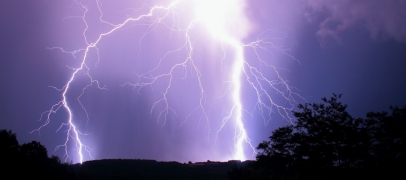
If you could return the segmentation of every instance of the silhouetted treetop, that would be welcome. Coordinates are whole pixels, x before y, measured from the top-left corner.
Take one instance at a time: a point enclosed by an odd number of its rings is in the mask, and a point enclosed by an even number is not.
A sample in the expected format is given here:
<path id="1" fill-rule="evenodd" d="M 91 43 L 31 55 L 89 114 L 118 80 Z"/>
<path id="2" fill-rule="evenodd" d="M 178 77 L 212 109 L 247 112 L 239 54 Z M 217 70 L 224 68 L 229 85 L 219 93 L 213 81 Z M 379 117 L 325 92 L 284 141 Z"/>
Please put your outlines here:
<path id="1" fill-rule="evenodd" d="M 307 103 L 298 105 L 298 110 L 292 112 L 297 120 L 291 125 L 281 127 L 273 131 L 268 141 L 264 141 L 258 145 L 257 163 L 245 169 L 235 169 L 230 173 L 230 177 L 237 179 L 299 179 L 334 179 L 343 179 L 351 177 L 351 174 L 357 174 L 366 177 L 374 177 L 374 173 L 379 174 L 384 174 L 393 176 L 402 174 L 398 170 L 406 168 L 405 162 L 406 158 L 406 108 L 390 107 L 391 113 L 383 112 L 373 112 L 367 113 L 366 119 L 354 118 L 347 112 L 347 105 L 340 102 L 341 95 L 334 94 L 329 98 L 322 98 L 322 103 Z M 241 178 L 235 178 L 236 173 Z"/>
<path id="2" fill-rule="evenodd" d="M 16 136 L 17 135 L 10 130 L 8 131 L 4 129 L 5 130 L 0 130 L 0 153 L 3 154 L 8 153 L 12 151 L 18 151 L 19 145 Z"/>
<path id="3" fill-rule="evenodd" d="M 69 164 L 63 163 L 60 160 L 58 156 L 53 156 L 49 159 L 46 148 L 39 142 L 33 141 L 24 144 L 20 146 L 17 140 L 16 134 L 9 130 L 0 130 L 0 164 L 1 170 L 0 179 L 21 179 L 29 177 L 31 179 L 74 179 Z"/>
<path id="4" fill-rule="evenodd" d="M 45 147 L 39 142 L 35 141 L 31 141 L 33 142 L 23 144 L 20 149 L 22 155 L 28 158 L 33 159 L 47 159 L 48 157 L 47 151 Z"/>

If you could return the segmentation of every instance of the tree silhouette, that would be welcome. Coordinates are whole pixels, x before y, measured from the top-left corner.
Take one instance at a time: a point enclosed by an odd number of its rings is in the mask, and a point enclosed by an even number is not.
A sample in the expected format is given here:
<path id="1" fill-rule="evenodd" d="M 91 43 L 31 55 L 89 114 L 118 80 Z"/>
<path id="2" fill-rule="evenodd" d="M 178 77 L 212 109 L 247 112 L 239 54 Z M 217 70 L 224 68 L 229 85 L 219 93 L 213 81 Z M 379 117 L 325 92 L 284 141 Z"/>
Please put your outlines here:
<path id="1" fill-rule="evenodd" d="M 0 130 L 0 155 L 2 160 L 9 159 L 14 157 L 17 156 L 19 149 L 19 145 L 16 136 L 16 134 L 9 130 L 10 131 L 4 130 Z"/>
<path id="2" fill-rule="evenodd" d="M 11 174 L 11 170 L 15 169 L 18 167 L 20 158 L 19 157 L 19 145 L 16 136 L 16 134 L 9 130 L 10 131 L 4 130 L 0 130 L 0 164 L 2 171 L 3 171 L 2 176 L 7 176 Z"/>
<path id="3" fill-rule="evenodd" d="M 71 167 L 68 166 L 71 164 L 63 163 L 60 161 L 59 157 L 53 156 L 49 159 L 46 148 L 39 142 L 33 141 L 24 144 L 20 146 L 17 140 L 16 134 L 9 130 L 0 130 L 0 173 L 1 171 L 0 179 L 19 179 L 28 177 L 31 179 L 75 179 L 75 177 Z"/>
<path id="4" fill-rule="evenodd" d="M 48 158 L 47 151 L 45 147 L 39 142 L 35 141 L 31 141 L 33 142 L 23 144 L 20 149 L 21 155 L 25 157 L 27 159 L 35 161 L 40 161 Z"/>
<path id="5" fill-rule="evenodd" d="M 297 119 L 294 136 L 297 137 L 294 140 L 295 145 L 293 149 L 296 161 L 304 162 L 308 165 L 314 166 L 319 168 L 328 167 L 356 167 L 358 160 L 357 158 L 360 153 L 357 140 L 355 139 L 359 134 L 357 127 L 359 126 L 362 121 L 360 120 L 355 120 L 346 110 L 347 106 L 337 100 L 342 96 L 334 94 L 330 99 L 322 98 L 323 103 L 318 104 L 316 103 L 301 105 L 298 107 L 302 111 L 294 112 L 294 115 Z"/>
<path id="6" fill-rule="evenodd" d="M 337 100 L 342 96 L 334 94 L 330 99 L 322 98 L 323 103 L 312 103 L 300 104 L 298 107 L 300 111 L 292 112 L 297 120 L 294 127 L 292 125 L 279 128 L 273 132 L 271 136 L 269 137 L 270 141 L 264 141 L 256 148 L 261 151 L 256 158 L 260 161 L 267 157 L 277 157 L 283 162 L 283 166 L 290 166 L 294 164 L 298 165 L 300 164 L 308 166 L 320 168 L 331 167 L 356 167 L 359 161 L 358 156 L 360 148 L 358 147 L 360 144 L 355 137 L 360 135 L 360 131 L 356 128 L 363 122 L 350 116 L 346 109 L 347 106 Z"/>
<path id="7" fill-rule="evenodd" d="M 406 107 L 402 108 L 395 107 L 391 107 L 392 114 L 390 115 L 386 112 L 372 112 L 368 113 L 364 126 L 370 137 L 370 145 L 371 143 L 370 151 L 371 157 L 370 161 L 372 167 L 380 167 L 395 168 L 400 164 L 404 164 L 406 157 Z"/>
<path id="8" fill-rule="evenodd" d="M 255 179 L 342 179 L 359 176 L 363 178 L 372 177 L 376 175 L 394 176 L 404 177 L 399 170 L 405 169 L 406 151 L 406 108 L 391 107 L 392 114 L 386 112 L 368 113 L 366 119 L 354 118 L 346 111 L 347 106 L 340 102 L 341 95 L 334 94 L 330 99 L 322 98 L 322 103 L 307 103 L 298 105 L 298 111 L 292 112 L 296 119 L 293 125 L 281 127 L 273 131 L 268 141 L 264 141 L 258 145 L 257 162 L 248 167 L 232 170 L 229 174 L 230 179 L 252 179 L 255 175 Z"/>
<path id="9" fill-rule="evenodd" d="M 26 143 L 22 145 L 21 144 L 20 153 L 23 160 L 24 169 L 26 169 L 26 172 L 30 174 L 31 177 L 39 178 L 43 178 L 50 170 L 50 160 L 48 157 L 46 148 L 38 142 L 36 141 L 31 141 L 33 142 Z"/>

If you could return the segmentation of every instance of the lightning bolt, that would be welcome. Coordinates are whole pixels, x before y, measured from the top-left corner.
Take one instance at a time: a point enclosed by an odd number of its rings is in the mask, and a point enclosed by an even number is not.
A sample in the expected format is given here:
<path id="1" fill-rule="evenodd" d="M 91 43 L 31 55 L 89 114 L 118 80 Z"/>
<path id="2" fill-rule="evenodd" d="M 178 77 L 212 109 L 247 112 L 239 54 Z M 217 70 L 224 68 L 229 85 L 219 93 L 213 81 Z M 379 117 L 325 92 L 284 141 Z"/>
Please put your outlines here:
<path id="1" fill-rule="evenodd" d="M 197 105 L 180 126 L 193 114 L 201 113 L 206 122 L 209 137 L 211 129 L 207 112 L 207 96 L 202 78 L 203 75 L 195 61 L 195 43 L 208 33 L 216 42 L 221 43 L 224 55 L 222 65 L 226 55 L 226 48 L 231 48 L 233 60 L 231 65 L 229 85 L 224 91 L 223 97 L 230 96 L 232 105 L 226 116 L 222 118 L 220 125 L 216 131 L 216 139 L 223 128 L 230 120 L 235 125 L 234 144 L 235 151 L 231 158 L 243 160 L 247 159 L 245 151 L 246 144 L 255 155 L 255 149 L 252 145 L 245 126 L 244 114 L 253 115 L 253 111 L 258 111 L 266 125 L 271 118 L 271 114 L 276 113 L 286 120 L 292 122 L 290 112 L 296 103 L 295 98 L 302 98 L 279 73 L 280 69 L 261 57 L 262 52 L 278 51 L 288 55 L 289 48 L 285 48 L 275 45 L 272 41 L 275 37 L 269 35 L 278 30 L 268 30 L 259 35 L 256 40 L 245 44 L 242 40 L 248 31 L 243 29 L 249 24 L 242 24 L 238 17 L 244 17 L 244 0 L 196 0 L 192 1 L 180 0 L 174 1 L 165 6 L 149 6 L 144 4 L 140 9 L 129 9 L 129 11 L 139 12 L 147 10 L 147 12 L 133 17 L 128 17 L 120 23 L 116 24 L 104 20 L 101 0 L 94 0 L 97 9 L 99 14 L 98 21 L 110 27 L 110 29 L 97 35 L 93 42 L 89 36 L 88 30 L 91 26 L 88 15 L 90 7 L 80 0 L 74 0 L 74 5 L 81 10 L 83 14 L 76 16 L 70 16 L 66 18 L 79 18 L 85 25 L 82 35 L 86 46 L 80 49 L 72 50 L 66 50 L 61 47 L 51 47 L 50 50 L 59 50 L 64 53 L 70 54 L 75 58 L 82 55 L 80 65 L 73 69 L 70 78 L 62 88 L 51 87 L 61 92 L 61 100 L 55 104 L 48 110 L 41 114 L 40 120 L 45 119 L 45 123 L 33 131 L 39 131 L 51 122 L 51 115 L 63 109 L 68 113 L 67 121 L 61 125 L 56 132 L 66 128 L 66 138 L 63 143 L 54 149 L 65 148 L 65 160 L 72 159 L 69 152 L 69 146 L 73 143 L 77 158 L 81 164 L 84 160 L 85 152 L 91 157 L 91 149 L 82 142 L 82 137 L 89 134 L 82 133 L 77 125 L 74 114 L 69 102 L 68 92 L 72 91 L 72 84 L 78 80 L 79 72 L 83 72 L 88 80 L 86 85 L 82 87 L 81 93 L 76 99 L 85 113 L 89 122 L 89 117 L 86 109 L 80 99 L 88 87 L 95 86 L 103 91 L 108 89 L 100 84 L 99 81 L 93 78 L 90 72 L 91 68 L 89 64 L 89 53 L 95 51 L 97 55 L 97 65 L 101 59 L 98 46 L 105 38 L 119 32 L 119 30 L 126 29 L 136 26 L 145 26 L 146 29 L 137 43 L 141 45 L 144 38 L 161 27 L 173 34 L 181 34 L 183 38 L 183 44 L 166 52 L 158 61 L 155 67 L 144 73 L 138 74 L 134 82 L 125 82 L 122 86 L 131 86 L 139 91 L 143 88 L 157 83 L 161 80 L 167 79 L 167 84 L 160 99 L 152 103 L 151 114 L 157 111 L 158 119 L 163 119 L 162 125 L 165 125 L 170 113 L 176 113 L 168 99 L 168 95 L 171 90 L 174 73 L 177 69 L 185 69 L 185 78 L 189 71 L 196 75 L 197 86 L 200 91 Z M 256 104 L 252 111 L 243 107 L 242 92 L 244 83 L 248 84 L 255 93 Z M 164 73 L 158 72 L 171 54 L 186 50 L 187 54 L 185 58 L 175 63 Z M 245 59 L 245 53 L 248 48 L 256 55 L 256 66 Z M 288 105 L 279 105 L 271 93 L 278 94 Z M 261 68 L 272 69 L 274 76 L 270 78 L 262 72 Z M 187 23 L 183 27 L 181 17 L 191 16 Z M 183 14 L 185 7 L 192 10 L 194 14 Z"/>

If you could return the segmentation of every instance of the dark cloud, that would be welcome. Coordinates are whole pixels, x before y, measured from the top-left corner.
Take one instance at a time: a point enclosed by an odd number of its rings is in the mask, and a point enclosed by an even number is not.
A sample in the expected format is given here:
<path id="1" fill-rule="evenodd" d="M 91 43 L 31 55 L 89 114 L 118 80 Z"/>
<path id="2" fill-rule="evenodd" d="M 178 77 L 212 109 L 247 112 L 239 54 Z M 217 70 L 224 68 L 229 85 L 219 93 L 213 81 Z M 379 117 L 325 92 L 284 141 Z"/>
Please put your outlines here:
<path id="1" fill-rule="evenodd" d="M 372 38 L 377 39 L 383 39 L 392 38 L 400 42 L 406 41 L 406 25 L 405 21 L 406 13 L 406 1 L 400 0 L 342 0 L 338 1 L 334 0 L 307 0 L 306 6 L 305 15 L 310 23 L 319 23 L 319 29 L 317 32 L 317 36 L 323 40 L 327 37 L 331 37 L 340 42 L 340 34 L 356 26 L 360 26 L 368 30 Z"/>

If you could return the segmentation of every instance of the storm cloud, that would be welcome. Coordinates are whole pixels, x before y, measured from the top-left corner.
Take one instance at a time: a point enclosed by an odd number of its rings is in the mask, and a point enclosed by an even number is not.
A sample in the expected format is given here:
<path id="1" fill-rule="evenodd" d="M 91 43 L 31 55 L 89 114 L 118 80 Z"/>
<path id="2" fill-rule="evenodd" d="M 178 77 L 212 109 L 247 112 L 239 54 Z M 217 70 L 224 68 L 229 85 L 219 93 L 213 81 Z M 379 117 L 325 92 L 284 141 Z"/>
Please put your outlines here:
<path id="1" fill-rule="evenodd" d="M 306 5 L 304 14 L 306 17 L 309 23 L 319 23 L 319 29 L 316 34 L 320 39 L 324 39 L 328 37 L 331 37 L 340 42 L 340 34 L 352 28 L 359 27 L 365 28 L 373 39 L 385 39 L 392 38 L 400 42 L 406 41 L 406 25 L 404 17 L 406 16 L 406 1 L 398 0 L 342 0 L 338 1 L 334 0 L 306 0 L 305 6 Z"/>

